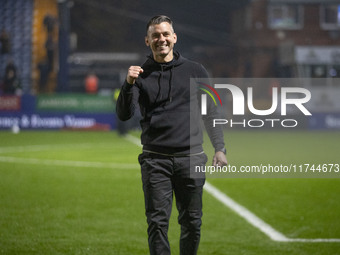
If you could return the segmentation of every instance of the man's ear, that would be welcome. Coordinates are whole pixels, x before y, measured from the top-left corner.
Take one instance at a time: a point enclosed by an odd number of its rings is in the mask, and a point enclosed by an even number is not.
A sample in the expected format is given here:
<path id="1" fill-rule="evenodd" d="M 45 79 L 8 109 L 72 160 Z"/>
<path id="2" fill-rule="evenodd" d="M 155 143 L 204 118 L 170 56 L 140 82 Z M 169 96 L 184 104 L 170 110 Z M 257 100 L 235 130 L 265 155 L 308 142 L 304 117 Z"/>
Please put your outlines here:
<path id="1" fill-rule="evenodd" d="M 174 33 L 174 45 L 177 41 L 177 35 L 178 34 Z"/>
<path id="2" fill-rule="evenodd" d="M 146 46 L 148 46 L 149 48 L 150 44 L 147 36 L 145 36 L 145 42 Z"/>

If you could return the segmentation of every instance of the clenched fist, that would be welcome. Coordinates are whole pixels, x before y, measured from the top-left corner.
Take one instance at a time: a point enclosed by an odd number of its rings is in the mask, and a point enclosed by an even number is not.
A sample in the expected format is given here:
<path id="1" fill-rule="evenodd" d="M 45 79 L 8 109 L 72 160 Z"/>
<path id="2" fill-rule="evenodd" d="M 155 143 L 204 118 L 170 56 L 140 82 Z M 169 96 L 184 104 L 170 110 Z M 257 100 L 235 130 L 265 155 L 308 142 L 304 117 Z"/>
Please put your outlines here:
<path id="1" fill-rule="evenodd" d="M 139 66 L 130 66 L 130 68 L 128 70 L 127 79 L 126 77 L 127 83 L 128 83 L 132 85 L 133 85 L 140 74 L 143 73 L 143 69 Z"/>

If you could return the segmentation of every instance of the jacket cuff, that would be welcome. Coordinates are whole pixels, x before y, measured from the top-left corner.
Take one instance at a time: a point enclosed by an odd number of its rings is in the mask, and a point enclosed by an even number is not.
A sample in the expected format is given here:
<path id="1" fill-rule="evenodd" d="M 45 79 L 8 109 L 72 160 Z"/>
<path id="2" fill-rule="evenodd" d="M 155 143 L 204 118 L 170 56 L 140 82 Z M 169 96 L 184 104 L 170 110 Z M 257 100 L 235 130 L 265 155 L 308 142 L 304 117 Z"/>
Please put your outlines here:
<path id="1" fill-rule="evenodd" d="M 225 147 L 223 146 L 217 146 L 219 147 L 215 148 L 215 153 L 219 151 L 224 152 L 222 153 L 227 154 L 227 151 Z"/>
<path id="2" fill-rule="evenodd" d="M 122 90 L 127 91 L 125 92 L 130 92 L 133 86 L 134 85 L 132 85 L 128 83 L 127 82 L 125 79 L 123 86 L 122 85 Z"/>

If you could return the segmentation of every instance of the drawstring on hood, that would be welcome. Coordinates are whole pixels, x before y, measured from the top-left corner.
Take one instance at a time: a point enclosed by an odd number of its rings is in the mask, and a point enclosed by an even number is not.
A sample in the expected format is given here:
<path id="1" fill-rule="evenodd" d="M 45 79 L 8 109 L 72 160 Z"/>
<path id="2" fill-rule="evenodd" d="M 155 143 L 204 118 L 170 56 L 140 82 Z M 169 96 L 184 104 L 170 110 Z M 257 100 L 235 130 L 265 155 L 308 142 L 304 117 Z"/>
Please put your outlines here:
<path id="1" fill-rule="evenodd" d="M 174 65 L 172 65 L 170 71 L 169 86 L 168 96 L 167 100 L 170 104 L 172 101 L 172 97 L 171 93 L 172 87 L 172 79 L 174 67 Z"/>

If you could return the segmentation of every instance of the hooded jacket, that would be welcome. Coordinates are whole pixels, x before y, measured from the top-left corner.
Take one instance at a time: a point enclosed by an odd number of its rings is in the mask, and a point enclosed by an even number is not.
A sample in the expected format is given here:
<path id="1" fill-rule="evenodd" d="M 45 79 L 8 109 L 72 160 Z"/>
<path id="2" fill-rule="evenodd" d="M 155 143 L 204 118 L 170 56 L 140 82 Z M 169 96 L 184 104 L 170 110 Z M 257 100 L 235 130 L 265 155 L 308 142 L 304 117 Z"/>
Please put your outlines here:
<path id="1" fill-rule="evenodd" d="M 116 110 L 119 119 L 124 120 L 128 120 L 133 116 L 136 104 L 139 103 L 142 119 L 140 122 L 142 130 L 141 141 L 144 150 L 161 153 L 172 154 L 188 154 L 199 153 L 203 151 L 202 146 L 203 142 L 202 133 L 199 96 L 194 84 L 190 84 L 190 78 L 208 78 L 207 72 L 203 66 L 195 62 L 189 60 L 181 56 L 178 52 L 174 52 L 174 57 L 171 62 L 163 63 L 156 62 L 151 54 L 142 66 L 143 72 L 137 79 L 134 85 L 130 85 L 126 81 L 123 85 L 117 101 Z M 216 151 L 224 148 L 223 131 L 220 127 L 212 128 L 212 119 L 218 118 L 216 109 L 212 104 L 208 105 L 208 113 L 203 119 L 211 141 Z"/>

